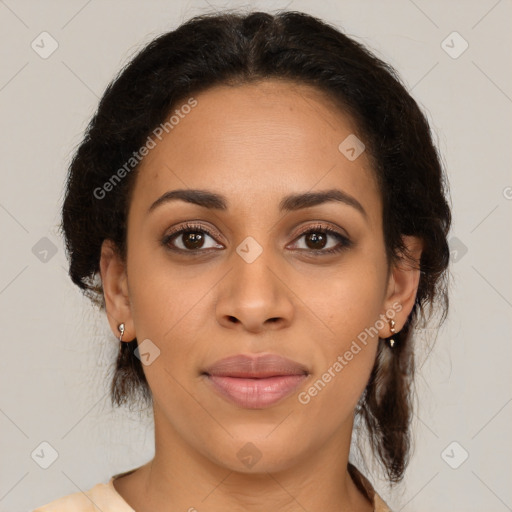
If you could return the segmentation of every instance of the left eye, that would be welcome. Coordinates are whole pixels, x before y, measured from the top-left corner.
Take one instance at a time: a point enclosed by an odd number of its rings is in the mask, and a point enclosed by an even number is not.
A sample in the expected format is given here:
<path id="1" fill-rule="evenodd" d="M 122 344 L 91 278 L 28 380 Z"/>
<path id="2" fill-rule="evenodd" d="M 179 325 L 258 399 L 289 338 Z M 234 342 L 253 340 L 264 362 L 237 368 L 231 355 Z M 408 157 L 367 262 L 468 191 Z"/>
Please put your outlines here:
<path id="1" fill-rule="evenodd" d="M 294 247 L 295 249 L 325 252 L 329 253 L 338 251 L 349 245 L 349 241 L 346 237 L 335 231 L 324 228 L 315 228 L 301 234 L 298 238 L 299 242 L 298 247 Z"/>

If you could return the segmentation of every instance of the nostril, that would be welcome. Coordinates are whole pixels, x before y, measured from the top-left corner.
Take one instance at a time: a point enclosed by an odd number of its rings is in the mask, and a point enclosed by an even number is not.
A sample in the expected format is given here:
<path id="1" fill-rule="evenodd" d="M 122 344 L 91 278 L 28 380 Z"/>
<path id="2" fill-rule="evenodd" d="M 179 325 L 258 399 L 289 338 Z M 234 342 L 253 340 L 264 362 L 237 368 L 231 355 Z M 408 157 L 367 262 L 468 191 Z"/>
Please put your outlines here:
<path id="1" fill-rule="evenodd" d="M 233 323 L 237 323 L 239 322 L 237 318 L 233 316 L 228 316 L 228 319 Z"/>

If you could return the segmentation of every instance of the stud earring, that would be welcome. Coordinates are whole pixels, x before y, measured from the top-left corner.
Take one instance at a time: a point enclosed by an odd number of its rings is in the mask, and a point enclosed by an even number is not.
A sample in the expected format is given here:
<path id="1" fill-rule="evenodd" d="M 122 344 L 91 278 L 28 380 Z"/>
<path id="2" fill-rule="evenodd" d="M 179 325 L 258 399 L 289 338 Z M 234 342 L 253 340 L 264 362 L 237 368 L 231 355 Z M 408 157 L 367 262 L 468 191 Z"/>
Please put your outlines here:
<path id="1" fill-rule="evenodd" d="M 125 325 L 126 324 L 122 323 L 118 325 L 118 329 L 120 333 L 119 340 L 121 343 L 125 330 Z"/>
<path id="2" fill-rule="evenodd" d="M 395 326 L 395 322 L 393 319 L 389 319 L 388 322 L 390 326 L 390 330 L 391 334 L 392 335 L 396 334 Z M 395 341 L 392 337 L 389 341 L 389 345 L 392 349 L 394 347 Z"/>

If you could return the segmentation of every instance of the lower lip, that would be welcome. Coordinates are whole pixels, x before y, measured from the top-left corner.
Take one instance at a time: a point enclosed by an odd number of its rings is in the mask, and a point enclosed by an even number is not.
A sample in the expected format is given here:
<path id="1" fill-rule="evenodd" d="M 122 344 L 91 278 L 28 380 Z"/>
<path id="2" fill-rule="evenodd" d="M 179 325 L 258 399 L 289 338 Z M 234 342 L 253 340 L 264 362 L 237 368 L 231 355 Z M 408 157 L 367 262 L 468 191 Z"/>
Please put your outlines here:
<path id="1" fill-rule="evenodd" d="M 212 384 L 214 389 L 233 403 L 243 408 L 256 409 L 268 407 L 278 402 L 293 392 L 305 379 L 307 375 L 288 375 L 257 379 L 228 377 L 222 376 L 207 375 L 208 381 Z"/>

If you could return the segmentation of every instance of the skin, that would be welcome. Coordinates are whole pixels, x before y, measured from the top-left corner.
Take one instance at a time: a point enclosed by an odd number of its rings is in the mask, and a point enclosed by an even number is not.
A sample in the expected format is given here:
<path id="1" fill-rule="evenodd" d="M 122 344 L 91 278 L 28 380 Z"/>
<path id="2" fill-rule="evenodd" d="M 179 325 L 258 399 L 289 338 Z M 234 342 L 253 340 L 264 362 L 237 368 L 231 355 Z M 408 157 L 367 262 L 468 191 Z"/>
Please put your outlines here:
<path id="1" fill-rule="evenodd" d="M 114 480 L 117 492 L 138 512 L 159 510 L 258 511 L 373 511 L 373 507 L 352 482 L 347 467 L 355 407 L 366 385 L 375 359 L 379 338 L 371 336 L 358 354 L 307 405 L 298 402 L 297 394 L 308 389 L 349 348 L 358 335 L 399 304 L 402 309 L 394 316 L 396 332 L 402 328 L 413 306 L 420 274 L 404 261 L 389 267 L 385 254 L 380 194 L 366 152 L 351 162 L 338 149 L 339 144 L 358 127 L 315 88 L 284 81 L 268 80 L 250 85 L 218 86 L 194 96 L 198 104 L 144 157 L 138 172 L 128 216 L 127 261 L 122 262 L 110 241 L 103 242 L 100 264 L 108 318 L 114 335 L 119 336 L 118 323 L 125 322 L 124 341 L 150 339 L 161 352 L 144 370 L 154 398 L 155 458 L 131 474 Z M 214 393 L 200 371 L 221 358 L 240 353 L 277 353 L 306 365 L 311 373 L 297 391 L 272 407 L 249 410 L 234 405 Z M 366 217 L 350 205 L 335 200 L 292 212 L 278 212 L 279 203 L 287 194 L 319 191 L 337 188 L 354 197 L 366 210 Z M 172 252 L 161 242 L 165 235 L 188 220 L 210 231 L 200 255 Z M 179 200 L 163 204 L 148 213 L 149 206 L 164 193 L 176 189 L 201 189 L 223 194 L 228 202 L 227 210 L 214 210 Z M 301 232 L 319 224 L 334 229 L 351 240 L 352 245 L 335 254 L 314 254 L 314 246 Z M 249 264 L 235 250 L 250 235 L 263 249 L 257 260 Z M 249 469 L 236 454 L 247 443 L 253 443 L 262 457 Z M 404 239 L 418 261 L 422 244 L 414 237 Z M 380 322 L 379 337 L 390 337 L 389 323 Z M 329 234 L 323 251 L 341 242 Z M 186 236 L 174 238 L 174 245 L 183 249 Z"/>

